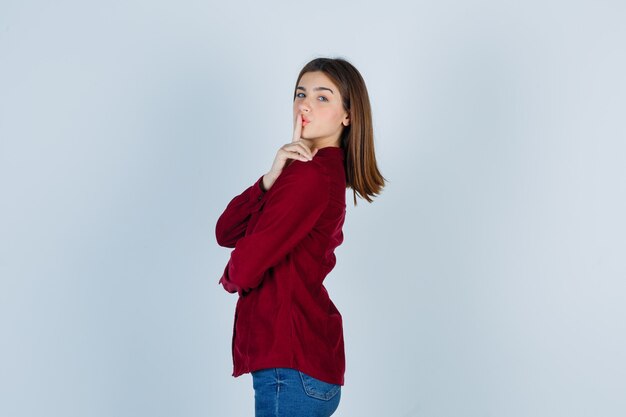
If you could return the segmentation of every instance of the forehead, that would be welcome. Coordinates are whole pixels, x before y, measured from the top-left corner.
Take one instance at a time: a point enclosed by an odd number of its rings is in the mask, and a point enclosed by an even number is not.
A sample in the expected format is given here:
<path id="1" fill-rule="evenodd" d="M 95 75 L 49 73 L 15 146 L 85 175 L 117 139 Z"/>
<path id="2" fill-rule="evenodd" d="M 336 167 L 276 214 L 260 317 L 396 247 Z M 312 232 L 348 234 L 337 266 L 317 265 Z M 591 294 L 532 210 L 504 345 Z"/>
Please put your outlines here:
<path id="1" fill-rule="evenodd" d="M 338 89 L 337 87 L 326 74 L 321 71 L 316 71 L 312 72 L 307 72 L 303 74 L 298 84 L 298 85 L 306 88 L 325 87 L 331 88 L 335 93 L 338 93 Z"/>

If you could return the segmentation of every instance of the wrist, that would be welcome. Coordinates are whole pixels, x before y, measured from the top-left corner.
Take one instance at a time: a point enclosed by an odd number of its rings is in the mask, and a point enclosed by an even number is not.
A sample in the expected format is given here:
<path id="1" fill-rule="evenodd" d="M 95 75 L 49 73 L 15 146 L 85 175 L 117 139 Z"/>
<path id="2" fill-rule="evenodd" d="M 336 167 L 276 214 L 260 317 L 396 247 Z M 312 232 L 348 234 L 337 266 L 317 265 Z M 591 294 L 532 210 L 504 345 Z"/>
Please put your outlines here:
<path id="1" fill-rule="evenodd" d="M 260 186 L 263 192 L 267 192 L 271 187 L 275 181 L 275 177 L 270 173 L 266 173 L 262 178 L 261 183 L 260 181 Z"/>

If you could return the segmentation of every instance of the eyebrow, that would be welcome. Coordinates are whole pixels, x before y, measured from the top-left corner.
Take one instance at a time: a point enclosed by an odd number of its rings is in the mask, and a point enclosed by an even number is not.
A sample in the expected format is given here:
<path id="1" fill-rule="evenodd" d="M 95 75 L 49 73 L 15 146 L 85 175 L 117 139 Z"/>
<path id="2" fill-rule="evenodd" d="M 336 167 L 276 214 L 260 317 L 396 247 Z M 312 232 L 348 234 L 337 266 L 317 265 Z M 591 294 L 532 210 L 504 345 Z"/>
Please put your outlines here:
<path id="1" fill-rule="evenodd" d="M 312 90 L 315 91 L 326 90 L 331 92 L 331 94 L 334 94 L 333 90 L 329 88 L 325 87 L 316 87 Z M 299 86 L 298 85 L 297 90 L 301 90 L 306 91 L 306 88 L 302 87 L 303 86 Z"/>

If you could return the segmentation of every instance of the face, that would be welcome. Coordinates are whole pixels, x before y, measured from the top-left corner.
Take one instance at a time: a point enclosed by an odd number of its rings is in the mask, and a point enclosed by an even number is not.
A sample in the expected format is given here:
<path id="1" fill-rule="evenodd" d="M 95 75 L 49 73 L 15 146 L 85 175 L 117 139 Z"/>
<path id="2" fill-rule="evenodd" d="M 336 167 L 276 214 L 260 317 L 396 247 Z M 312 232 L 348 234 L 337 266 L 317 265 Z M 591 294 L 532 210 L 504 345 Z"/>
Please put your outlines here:
<path id="1" fill-rule="evenodd" d="M 339 138 L 344 127 L 349 125 L 349 114 L 344 110 L 340 93 L 336 85 L 321 70 L 303 74 L 297 86 L 293 106 L 294 123 L 301 116 L 303 123 L 301 138 L 313 141 L 317 147 L 328 146 L 339 146 Z"/>

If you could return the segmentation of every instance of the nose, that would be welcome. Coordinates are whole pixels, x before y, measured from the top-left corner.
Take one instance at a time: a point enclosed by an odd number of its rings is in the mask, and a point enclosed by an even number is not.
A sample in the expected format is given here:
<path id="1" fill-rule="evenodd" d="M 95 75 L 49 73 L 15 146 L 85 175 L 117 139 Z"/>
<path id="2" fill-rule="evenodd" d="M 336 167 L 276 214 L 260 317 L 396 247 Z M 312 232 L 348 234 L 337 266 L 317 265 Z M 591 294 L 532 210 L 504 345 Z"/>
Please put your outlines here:
<path id="1" fill-rule="evenodd" d="M 298 108 L 301 113 L 307 113 L 310 111 L 310 107 L 305 103 L 307 102 L 303 101 L 298 104 Z"/>

